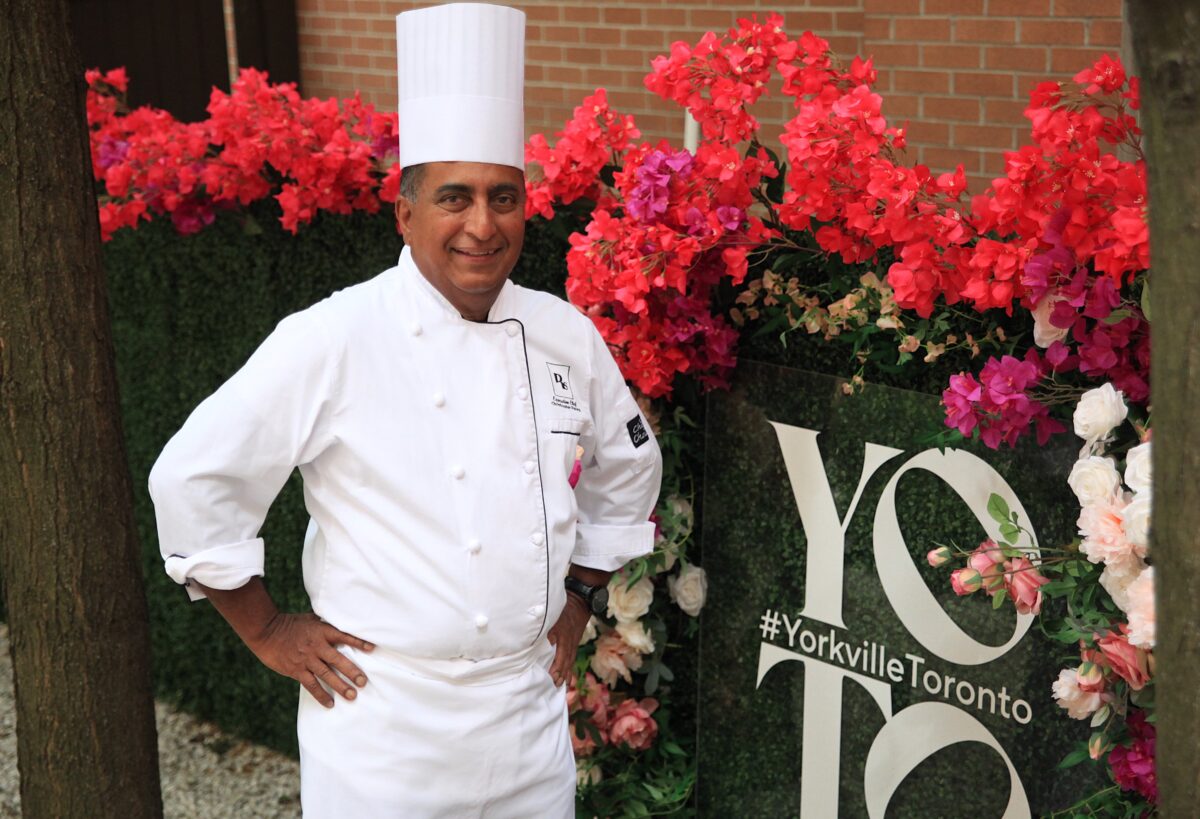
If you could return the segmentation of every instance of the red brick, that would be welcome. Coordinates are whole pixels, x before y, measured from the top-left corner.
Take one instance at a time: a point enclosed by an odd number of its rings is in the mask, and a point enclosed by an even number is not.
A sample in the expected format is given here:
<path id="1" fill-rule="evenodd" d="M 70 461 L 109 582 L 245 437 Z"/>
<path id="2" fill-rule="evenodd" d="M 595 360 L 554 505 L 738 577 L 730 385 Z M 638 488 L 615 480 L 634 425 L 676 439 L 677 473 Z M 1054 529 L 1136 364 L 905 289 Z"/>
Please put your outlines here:
<path id="1" fill-rule="evenodd" d="M 604 61 L 606 65 L 633 67 L 637 66 L 649 69 L 650 56 L 641 50 L 627 49 L 607 49 L 604 54 Z"/>
<path id="2" fill-rule="evenodd" d="M 600 21 L 600 11 L 596 6 L 586 5 L 564 5 L 562 8 L 562 14 L 563 20 L 567 22 L 584 23 L 595 23 Z"/>
<path id="3" fill-rule="evenodd" d="M 870 40 L 876 40 L 887 41 L 892 39 L 893 35 L 893 26 L 894 18 L 890 17 L 879 17 L 869 16 L 864 18 L 863 31 L 863 36 Z"/>
<path id="4" fill-rule="evenodd" d="M 561 21 L 561 6 L 557 5 L 536 6 L 532 5 L 527 5 L 524 9 L 528 21 L 555 23 Z"/>
<path id="5" fill-rule="evenodd" d="M 341 53 L 341 59 L 342 65 L 349 67 L 360 68 L 372 68 L 371 59 L 369 55 L 349 53 Z"/>
<path id="6" fill-rule="evenodd" d="M 576 43 L 580 42 L 581 28 L 577 26 L 543 26 L 543 39 L 546 42 L 563 43 Z"/>
<path id="7" fill-rule="evenodd" d="M 906 71 L 898 70 L 892 73 L 892 83 L 891 87 L 897 90 L 921 93 L 950 93 L 950 74 L 946 72 L 934 71 Z"/>
<path id="8" fill-rule="evenodd" d="M 1051 54 L 1051 71 L 1055 74 L 1064 74 L 1072 76 L 1079 71 L 1090 66 L 1102 56 L 1107 53 L 1105 49 L 1087 49 L 1053 48 Z"/>
<path id="9" fill-rule="evenodd" d="M 1092 19 L 1106 17 L 1121 19 L 1122 15 L 1122 0 L 1054 0 L 1054 15 L 1061 17 L 1079 17 Z"/>
<path id="10" fill-rule="evenodd" d="M 890 119 L 916 118 L 920 115 L 919 111 L 921 96 L 893 93 L 884 98 L 882 107 L 884 115 Z"/>
<path id="11" fill-rule="evenodd" d="M 859 56 L 863 54 L 863 47 L 862 38 L 855 36 L 848 36 L 830 35 L 825 38 L 834 54 L 844 56 L 847 62 L 854 56 Z"/>
<path id="12" fill-rule="evenodd" d="M 908 66 L 915 67 L 921 65 L 919 61 L 919 47 L 914 44 L 872 44 L 867 50 L 870 56 L 874 56 L 875 65 L 885 68 Z"/>
<path id="13" fill-rule="evenodd" d="M 983 101 L 984 111 L 983 121 L 993 125 L 1002 124 L 1011 124 L 1018 128 L 1019 138 L 1023 139 L 1029 132 L 1029 122 L 1024 116 L 1024 110 L 1027 106 L 1027 102 L 1021 101 L 987 99 Z"/>
<path id="14" fill-rule="evenodd" d="M 921 0 L 864 0 L 864 9 L 868 16 L 878 14 L 918 14 L 922 13 Z"/>
<path id="15" fill-rule="evenodd" d="M 689 26 L 706 30 L 712 30 L 718 33 L 723 33 L 734 24 L 736 15 L 731 11 L 708 10 L 690 9 L 688 13 Z"/>
<path id="16" fill-rule="evenodd" d="M 643 21 L 643 14 L 641 8 L 631 7 L 607 7 L 603 9 L 602 14 L 604 21 L 611 24 L 624 25 L 640 25 Z"/>
<path id="17" fill-rule="evenodd" d="M 647 9 L 645 14 L 647 25 L 661 27 L 672 32 L 679 32 L 685 27 L 686 11 L 678 6 L 664 9 Z M 675 39 L 681 39 L 677 35 Z"/>
<path id="18" fill-rule="evenodd" d="M 984 0 L 924 0 L 924 12 L 930 14 L 971 15 L 982 15 L 984 11 Z"/>
<path id="19" fill-rule="evenodd" d="M 1047 69 L 1047 49 L 1030 47 L 990 47 L 985 50 L 984 66 L 988 69 L 1004 69 L 1024 71 L 1043 72 Z"/>
<path id="20" fill-rule="evenodd" d="M 581 65 L 598 65 L 602 63 L 603 51 L 596 48 L 575 46 L 577 47 L 567 47 L 563 49 L 563 62 Z"/>
<path id="21" fill-rule="evenodd" d="M 952 120 L 972 122 L 980 122 L 980 101 L 976 99 L 949 97 L 933 97 L 927 96 L 923 99 L 922 114 L 925 118 L 940 120 Z"/>
<path id="22" fill-rule="evenodd" d="M 324 44 L 324 38 L 321 34 L 299 33 L 298 40 L 302 53 L 307 55 L 311 49 L 318 48 Z"/>
<path id="23" fill-rule="evenodd" d="M 1075 21 L 1051 20 L 1053 21 L 1021 20 L 1019 37 L 1020 42 L 1030 44 L 1048 44 L 1083 45 L 1085 36 L 1083 23 Z"/>
<path id="24" fill-rule="evenodd" d="M 971 45 L 946 45 L 940 44 L 927 44 L 922 46 L 922 57 L 920 65 L 932 68 L 980 68 L 982 64 L 982 50 L 979 46 Z"/>
<path id="25" fill-rule="evenodd" d="M 911 122 L 906 131 L 908 143 L 941 145 L 945 145 L 949 143 L 950 125 L 946 123 L 934 122 L 922 120 Z"/>
<path id="26" fill-rule="evenodd" d="M 989 16 L 998 17 L 1010 16 L 1023 17 L 1050 16 L 1050 0 L 989 0 L 988 9 Z"/>
<path id="27" fill-rule="evenodd" d="M 349 0 L 322 0 L 321 5 L 321 11 L 327 14 L 333 15 L 344 14 L 350 12 L 350 7 Z"/>
<path id="28" fill-rule="evenodd" d="M 622 31 L 617 28 L 598 26 L 586 26 L 581 28 L 582 38 L 585 43 L 600 45 L 617 45 L 621 44 L 622 36 Z"/>
<path id="29" fill-rule="evenodd" d="M 967 174 L 967 194 L 972 195 L 980 193 L 989 189 L 992 176 L 985 174 Z"/>
<path id="30" fill-rule="evenodd" d="M 338 26 L 340 31 L 355 32 L 366 32 L 369 28 L 369 20 L 362 18 L 343 17 L 338 19 Z"/>
<path id="31" fill-rule="evenodd" d="M 784 30 L 794 37 L 806 31 L 811 31 L 820 35 L 824 35 L 835 29 L 833 12 L 824 11 L 792 10 L 785 13 L 784 18 Z M 838 25 L 839 30 L 844 28 Z"/>
<path id="32" fill-rule="evenodd" d="M 990 151 L 984 154 L 983 161 L 983 170 L 989 177 L 993 177 L 1003 175 L 1006 170 L 1006 161 L 1003 152 L 997 151 Z"/>
<path id="33" fill-rule="evenodd" d="M 954 20 L 954 34 L 953 39 L 957 42 L 979 42 L 991 44 L 1015 42 L 1016 22 L 1009 20 L 999 20 L 984 18 L 962 18 Z"/>
<path id="34" fill-rule="evenodd" d="M 395 50 L 395 37 L 393 28 L 393 36 L 389 37 L 367 36 L 354 36 L 354 48 L 364 51 L 368 51 L 384 53 L 390 52 L 394 54 Z M 333 45 L 333 38 L 329 38 L 330 45 Z"/>
<path id="35" fill-rule="evenodd" d="M 383 19 L 375 19 L 370 21 L 369 29 L 372 33 L 379 34 L 391 34 L 394 36 L 396 28 L 394 19 L 389 18 Z"/>
<path id="36" fill-rule="evenodd" d="M 1119 48 L 1122 43 L 1123 25 L 1120 21 L 1092 20 L 1088 26 L 1087 43 L 1091 46 Z"/>
<path id="37" fill-rule="evenodd" d="M 326 66 L 335 66 L 339 65 L 339 52 L 331 51 L 315 51 L 310 56 L 310 60 L 315 64 Z"/>
<path id="38" fill-rule="evenodd" d="M 584 75 L 584 79 L 589 86 L 597 87 L 614 88 L 620 86 L 623 82 L 623 73 L 617 69 L 607 68 L 602 68 L 591 66 L 585 66 L 583 71 Z"/>
<path id="39" fill-rule="evenodd" d="M 669 44 L 666 32 L 649 29 L 628 29 L 624 31 L 625 44 L 631 46 L 648 47 L 662 51 L 666 50 Z"/>
<path id="40" fill-rule="evenodd" d="M 953 136 L 948 143 L 957 146 L 967 146 L 1006 149 L 1013 149 L 1015 145 L 1015 134 L 1013 126 L 995 125 L 977 125 L 955 124 L 953 130 Z"/>
<path id="41" fill-rule="evenodd" d="M 834 29 L 838 31 L 862 34 L 866 18 L 864 12 L 860 11 L 845 11 L 835 13 Z"/>
<path id="42" fill-rule="evenodd" d="M 955 94 L 964 95 L 1012 97 L 1014 89 L 1014 76 L 1010 73 L 977 73 L 957 72 L 954 76 L 953 85 Z"/>
<path id="43" fill-rule="evenodd" d="M 936 173 L 948 172 L 953 171 L 960 163 L 967 172 L 976 172 L 981 164 L 980 151 L 934 147 L 923 147 L 921 151 L 921 161 Z"/>
<path id="44" fill-rule="evenodd" d="M 354 13 L 364 15 L 378 15 L 383 13 L 382 3 L 378 0 L 352 0 L 350 7 Z"/>
<path id="45" fill-rule="evenodd" d="M 931 42 L 946 41 L 950 40 L 950 18 L 895 18 L 894 23 L 894 36 L 896 40 L 903 41 Z"/>

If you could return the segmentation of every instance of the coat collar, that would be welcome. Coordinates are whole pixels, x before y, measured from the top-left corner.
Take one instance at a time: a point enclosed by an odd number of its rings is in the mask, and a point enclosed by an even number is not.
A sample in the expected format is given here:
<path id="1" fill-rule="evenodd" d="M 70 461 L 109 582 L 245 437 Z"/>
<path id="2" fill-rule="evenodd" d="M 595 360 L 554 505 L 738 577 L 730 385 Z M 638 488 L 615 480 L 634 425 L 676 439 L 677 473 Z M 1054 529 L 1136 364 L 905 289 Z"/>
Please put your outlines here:
<path id="1" fill-rule="evenodd" d="M 463 318 L 459 312 L 425 277 L 416 266 L 409 248 L 404 247 L 398 263 L 401 281 L 415 295 L 418 314 L 425 317 L 439 316 L 450 322 L 476 324 Z M 494 323 L 513 318 L 513 298 L 515 285 L 507 279 L 489 311 L 487 322 Z"/>

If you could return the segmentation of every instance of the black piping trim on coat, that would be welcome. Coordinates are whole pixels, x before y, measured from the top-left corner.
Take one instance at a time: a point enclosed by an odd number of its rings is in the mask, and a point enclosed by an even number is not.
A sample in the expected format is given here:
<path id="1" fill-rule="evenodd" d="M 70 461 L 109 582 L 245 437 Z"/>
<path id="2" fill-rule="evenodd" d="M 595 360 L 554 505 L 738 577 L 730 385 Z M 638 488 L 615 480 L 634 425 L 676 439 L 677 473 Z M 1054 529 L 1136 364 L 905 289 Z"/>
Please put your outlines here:
<path id="1" fill-rule="evenodd" d="M 550 430 L 551 434 L 563 434 L 577 436 L 578 438 L 582 433 L 568 430 Z"/>
<path id="2" fill-rule="evenodd" d="M 539 492 L 541 497 L 543 516 L 543 526 L 546 573 L 543 612 L 543 621 L 536 634 L 541 635 L 546 626 L 549 608 L 549 596 L 550 578 L 549 574 L 550 560 L 550 537 L 544 490 L 544 481 L 541 469 L 540 440 L 536 415 L 536 406 L 535 395 L 530 372 L 524 325 L 519 319 L 511 318 L 500 321 L 486 321 L 487 324 L 500 325 L 511 321 L 516 323 L 520 329 L 522 347 L 526 368 L 527 388 L 529 392 L 530 408 L 533 416 L 535 431 L 535 446 L 536 450 L 539 484 Z M 537 635 L 535 639 L 531 645 L 537 645 Z"/>

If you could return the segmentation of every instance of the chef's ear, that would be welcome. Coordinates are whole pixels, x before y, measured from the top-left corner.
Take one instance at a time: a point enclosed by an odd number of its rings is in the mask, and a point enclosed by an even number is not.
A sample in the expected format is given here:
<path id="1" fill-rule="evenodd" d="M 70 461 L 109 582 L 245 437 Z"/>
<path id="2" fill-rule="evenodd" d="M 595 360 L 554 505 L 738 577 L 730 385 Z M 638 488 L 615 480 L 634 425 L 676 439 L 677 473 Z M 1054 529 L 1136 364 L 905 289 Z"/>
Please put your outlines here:
<path id="1" fill-rule="evenodd" d="M 412 205 L 404 196 L 400 196 L 396 199 L 395 206 L 395 214 L 398 231 L 403 235 L 407 236 L 409 226 L 412 216 Z"/>

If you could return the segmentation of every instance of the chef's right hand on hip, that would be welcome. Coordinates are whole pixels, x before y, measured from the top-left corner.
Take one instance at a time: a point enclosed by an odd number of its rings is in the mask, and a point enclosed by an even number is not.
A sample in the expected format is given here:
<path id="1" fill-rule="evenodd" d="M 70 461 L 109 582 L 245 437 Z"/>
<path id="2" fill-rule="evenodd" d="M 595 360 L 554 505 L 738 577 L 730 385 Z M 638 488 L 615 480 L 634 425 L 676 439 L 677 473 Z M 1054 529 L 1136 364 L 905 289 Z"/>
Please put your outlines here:
<path id="1" fill-rule="evenodd" d="M 374 645 L 341 631 L 311 613 L 299 614 L 277 613 L 250 647 L 264 665 L 281 674 L 298 680 L 320 704 L 328 708 L 333 707 L 335 700 L 326 687 L 347 700 L 354 700 L 357 694 L 356 686 L 360 688 L 366 685 L 367 677 L 356 665 L 336 649 L 336 645 L 345 645 L 364 651 L 373 651 Z"/>

